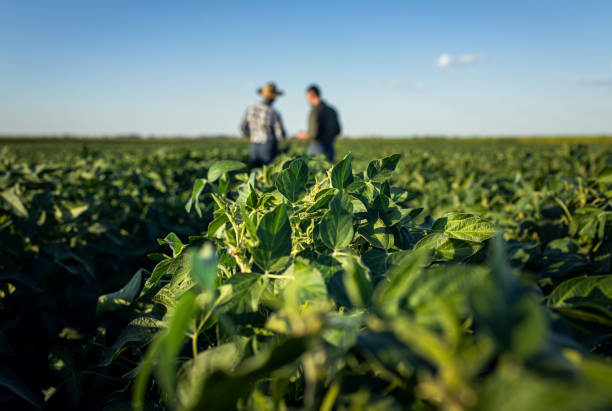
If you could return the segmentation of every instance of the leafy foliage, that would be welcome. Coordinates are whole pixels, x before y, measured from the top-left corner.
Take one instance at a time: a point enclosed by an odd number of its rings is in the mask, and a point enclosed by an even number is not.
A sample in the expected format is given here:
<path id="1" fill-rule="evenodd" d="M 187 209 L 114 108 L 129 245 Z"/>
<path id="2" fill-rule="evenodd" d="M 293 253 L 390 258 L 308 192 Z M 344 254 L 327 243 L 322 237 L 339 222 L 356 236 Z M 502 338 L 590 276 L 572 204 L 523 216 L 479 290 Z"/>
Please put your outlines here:
<path id="1" fill-rule="evenodd" d="M 528 146 L 497 143 L 498 153 L 478 142 L 468 154 L 450 143 L 440 151 L 395 142 L 360 142 L 335 166 L 317 158 L 282 156 L 268 167 L 245 171 L 238 151 L 214 165 L 188 152 L 103 157 L 85 152 L 76 157 L 68 171 L 64 165 L 26 165 L 7 154 L 4 158 L 0 223 L 3 325 L 0 335 L 0 354 L 9 360 L 2 372 L 3 401 L 10 409 L 18 405 L 83 408 L 93 399 L 109 408 L 228 409 L 606 409 L 612 406 L 610 354 L 612 296 L 609 285 L 612 219 L 609 148 L 590 146 Z M 38 349 L 43 358 L 23 360 L 30 345 L 20 344 L 19 323 L 40 316 L 38 329 L 49 330 Z M 80 322 L 49 309 L 87 289 L 95 297 L 74 299 L 76 309 L 87 313 Z M 35 301 L 31 314 L 22 301 Z M 148 252 L 155 267 L 141 258 Z M 375 152 L 383 158 L 367 162 Z M 27 370 L 46 369 L 37 375 Z"/>
<path id="2" fill-rule="evenodd" d="M 292 230 L 289 221 L 285 204 L 280 204 L 273 210 L 262 217 L 257 228 L 256 235 L 258 243 L 253 250 L 253 257 L 258 266 L 265 272 L 276 271 L 286 265 L 287 260 L 291 253 L 292 249 Z"/>
<path id="3" fill-rule="evenodd" d="M 195 284 L 178 294 L 177 309 L 160 312 L 161 320 L 170 324 L 149 347 L 143 365 L 155 364 L 160 397 L 147 389 L 140 374 L 136 383 L 134 406 L 143 407 L 147 398 L 177 409 L 252 409 L 257 403 L 264 407 L 375 407 L 384 400 L 385 408 L 405 408 L 407 400 L 414 405 L 452 409 L 485 408 L 496 401 L 492 393 L 507 382 L 507 373 L 522 373 L 545 392 L 561 391 L 569 384 L 586 409 L 610 404 L 612 396 L 586 381 L 602 377 L 581 363 L 595 360 L 575 349 L 581 344 L 567 335 L 565 340 L 554 339 L 553 325 L 538 297 L 536 284 L 519 279 L 509 265 L 506 245 L 495 225 L 481 217 L 465 213 L 450 213 L 418 223 L 408 204 L 410 196 L 380 177 L 398 164 L 394 157 L 371 162 L 368 174 L 353 174 L 349 156 L 324 173 L 304 169 L 305 159 L 278 161 L 276 177 L 264 178 L 263 170 L 252 170 L 250 175 L 236 176 L 225 195 L 215 184 L 210 185 L 213 214 L 225 216 L 211 238 L 217 250 L 216 286 L 198 289 Z M 585 309 L 599 303 L 601 313 L 610 308 L 605 280 L 592 285 L 570 285 L 552 294 L 548 305 L 562 314 L 561 308 Z M 583 376 L 582 382 L 545 376 L 554 369 Z M 183 335 L 169 348 L 165 347 L 178 317 Z M 176 377 L 169 358 L 179 358 L 184 373 Z M 526 396 L 521 399 L 526 408 L 537 408 L 538 398 Z M 245 191 L 254 200 L 241 202 Z M 224 293 L 223 303 L 210 303 Z M 602 362 L 603 374 L 612 372 Z M 254 201 L 268 195 L 268 202 Z"/>

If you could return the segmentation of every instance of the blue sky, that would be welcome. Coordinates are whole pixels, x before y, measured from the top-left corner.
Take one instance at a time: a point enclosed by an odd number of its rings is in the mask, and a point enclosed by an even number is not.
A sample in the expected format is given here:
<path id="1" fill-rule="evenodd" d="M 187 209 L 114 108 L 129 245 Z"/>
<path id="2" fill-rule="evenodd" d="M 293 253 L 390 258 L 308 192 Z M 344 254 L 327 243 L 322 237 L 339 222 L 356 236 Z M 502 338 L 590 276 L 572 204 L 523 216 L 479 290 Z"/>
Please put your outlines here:
<path id="1" fill-rule="evenodd" d="M 287 94 L 276 102 L 290 134 L 305 129 L 308 107 L 304 99 L 304 88 L 313 81 L 321 86 L 324 98 L 339 110 L 346 135 L 467 135 L 612 133 L 612 1 L 539 1 L 487 2 L 453 1 L 342 2 L 118 1 L 51 1 L 0 1 L 0 133 L 99 134 L 133 133 L 164 135 L 238 134 L 238 123 L 247 105 L 258 100 L 254 89 L 273 79 Z"/>

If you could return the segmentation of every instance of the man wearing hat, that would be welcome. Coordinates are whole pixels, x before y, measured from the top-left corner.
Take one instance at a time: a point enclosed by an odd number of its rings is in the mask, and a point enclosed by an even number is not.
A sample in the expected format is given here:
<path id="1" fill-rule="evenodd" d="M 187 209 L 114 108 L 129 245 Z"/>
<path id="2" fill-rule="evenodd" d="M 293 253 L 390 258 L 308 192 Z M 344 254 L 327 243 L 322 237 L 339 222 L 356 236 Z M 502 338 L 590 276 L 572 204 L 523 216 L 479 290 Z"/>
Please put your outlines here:
<path id="1" fill-rule="evenodd" d="M 250 138 L 251 143 L 250 148 L 250 162 L 251 167 L 259 167 L 271 163 L 278 154 L 278 141 L 286 138 L 286 134 L 282 122 L 280 114 L 272 106 L 277 97 L 283 95 L 282 91 L 278 90 L 275 84 L 271 82 L 258 90 L 262 98 L 261 102 L 249 106 L 240 127 L 243 135 Z"/>

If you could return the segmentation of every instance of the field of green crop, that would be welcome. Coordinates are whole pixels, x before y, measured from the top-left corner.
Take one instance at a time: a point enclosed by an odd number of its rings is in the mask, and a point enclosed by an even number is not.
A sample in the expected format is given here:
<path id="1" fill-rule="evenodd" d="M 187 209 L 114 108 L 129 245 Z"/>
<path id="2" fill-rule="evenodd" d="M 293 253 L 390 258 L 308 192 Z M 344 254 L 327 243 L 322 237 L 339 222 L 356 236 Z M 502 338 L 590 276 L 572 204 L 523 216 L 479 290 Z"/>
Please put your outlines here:
<path id="1" fill-rule="evenodd" d="M 306 148 L 299 142 L 286 142 L 276 163 L 262 169 L 247 169 L 248 141 L 228 139 L 116 140 L 0 139 L 0 405 L 1 409 L 338 410 L 611 410 L 612 404 L 612 139 L 533 139 L 346 139 L 338 142 L 338 162 L 300 156 Z"/>

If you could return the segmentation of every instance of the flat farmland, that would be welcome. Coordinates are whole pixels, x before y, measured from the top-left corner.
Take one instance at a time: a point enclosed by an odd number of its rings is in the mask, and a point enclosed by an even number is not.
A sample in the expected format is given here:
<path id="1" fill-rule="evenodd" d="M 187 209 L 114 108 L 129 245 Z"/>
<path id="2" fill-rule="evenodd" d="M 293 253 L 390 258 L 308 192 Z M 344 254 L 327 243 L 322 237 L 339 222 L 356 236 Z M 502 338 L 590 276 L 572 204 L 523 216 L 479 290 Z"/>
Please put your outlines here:
<path id="1" fill-rule="evenodd" d="M 6 408 L 88 408 L 201 409 L 498 409 L 608 409 L 612 404 L 609 388 L 612 377 L 612 139 L 605 137 L 490 138 L 486 139 L 340 139 L 336 163 L 303 156 L 305 144 L 292 140 L 282 144 L 279 159 L 263 169 L 248 169 L 248 141 L 236 139 L 84 139 L 3 138 L 0 142 L 0 351 L 3 358 L 0 403 Z"/>

